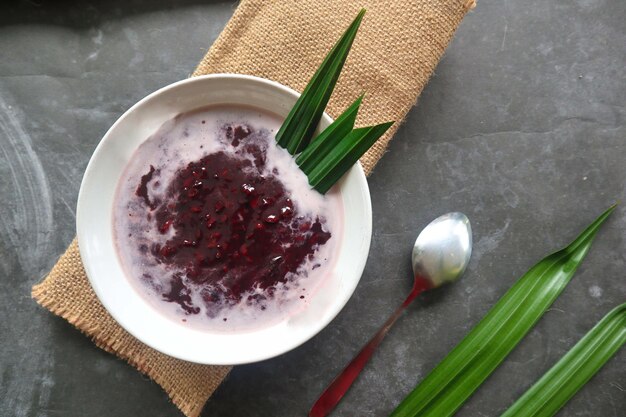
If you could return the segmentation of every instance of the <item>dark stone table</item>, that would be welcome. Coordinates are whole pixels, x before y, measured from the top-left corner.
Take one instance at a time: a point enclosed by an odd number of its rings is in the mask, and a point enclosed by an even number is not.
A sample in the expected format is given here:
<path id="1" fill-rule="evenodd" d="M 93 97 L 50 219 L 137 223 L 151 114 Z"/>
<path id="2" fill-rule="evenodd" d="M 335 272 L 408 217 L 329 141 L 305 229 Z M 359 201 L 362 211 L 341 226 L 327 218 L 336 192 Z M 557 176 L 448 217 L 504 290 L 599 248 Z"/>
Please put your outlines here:
<path id="1" fill-rule="evenodd" d="M 396 326 L 336 412 L 337 416 L 385 416 L 427 374 L 524 272 L 540 258 L 563 245 L 613 202 L 626 199 L 626 79 L 626 2 L 615 0 L 538 1 L 482 0 L 467 17 L 437 71 L 370 179 L 375 224 L 370 257 L 357 291 L 343 311 L 324 331 L 300 348 L 267 362 L 237 367 L 210 400 L 202 416 L 303 416 L 318 394 L 383 321 L 410 289 L 409 251 L 417 232 L 436 216 L 455 209 L 465 212 L 473 222 L 475 250 L 465 279 L 416 303 Z M 75 235 L 75 204 L 83 171 L 94 148 L 109 126 L 132 104 L 153 90 L 188 76 L 231 15 L 235 5 L 188 0 L 3 1 L 0 14 L 0 416 L 64 417 L 179 416 L 162 389 L 119 359 L 98 349 L 72 326 L 36 305 L 30 298 L 30 287 L 44 276 Z M 625 300 L 626 210 L 621 206 L 602 230 L 582 267 L 552 308 L 460 412 L 459 416 L 495 416 L 504 410 L 610 309 Z M 626 351 L 622 350 L 562 411 L 563 416 L 622 416 L 626 406 Z"/>

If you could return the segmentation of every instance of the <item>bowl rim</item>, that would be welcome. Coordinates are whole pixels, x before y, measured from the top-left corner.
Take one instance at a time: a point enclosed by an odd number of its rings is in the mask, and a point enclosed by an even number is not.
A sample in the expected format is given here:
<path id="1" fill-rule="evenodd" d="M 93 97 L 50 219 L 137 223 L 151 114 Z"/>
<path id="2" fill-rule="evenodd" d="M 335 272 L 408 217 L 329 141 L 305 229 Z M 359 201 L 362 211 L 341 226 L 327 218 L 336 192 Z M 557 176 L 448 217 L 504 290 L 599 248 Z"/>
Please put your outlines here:
<path id="1" fill-rule="evenodd" d="M 372 234 L 372 215 L 371 198 L 365 174 L 360 162 L 356 163 L 349 172 L 355 179 L 366 203 L 363 209 L 365 213 L 363 228 L 365 239 L 362 251 L 363 255 L 358 257 L 357 261 L 351 266 L 358 277 L 350 282 L 351 285 L 347 288 L 347 296 L 329 306 L 330 312 L 312 328 L 308 335 L 292 343 L 286 343 L 280 348 L 268 355 L 259 355 L 239 360 L 222 360 L 215 358 L 205 360 L 192 355 L 187 355 L 184 350 L 174 351 L 155 344 L 153 339 L 135 331 L 135 326 L 131 326 L 125 316 L 112 307 L 97 281 L 96 277 L 98 273 L 91 261 L 91 252 L 86 241 L 84 226 L 91 219 L 85 209 L 87 194 L 86 190 L 97 166 L 97 162 L 104 150 L 105 144 L 111 138 L 118 127 L 128 118 L 146 103 L 169 91 L 190 84 L 206 82 L 208 80 L 245 80 L 261 84 L 267 87 L 279 90 L 296 99 L 301 95 L 294 90 L 275 81 L 249 75 L 224 73 L 218 73 L 184 79 L 165 86 L 149 94 L 137 102 L 122 114 L 111 126 L 103 136 L 94 151 L 85 170 L 81 183 L 77 202 L 76 217 L 77 236 L 79 251 L 88 280 L 99 301 L 118 324 L 141 342 L 164 354 L 180 359 L 196 363 L 216 365 L 235 365 L 256 362 L 278 356 L 294 349 L 312 338 L 328 325 L 343 309 L 352 296 L 361 278 L 368 257 Z M 320 124 L 325 125 L 331 124 L 333 120 L 328 114 L 324 113 Z"/>

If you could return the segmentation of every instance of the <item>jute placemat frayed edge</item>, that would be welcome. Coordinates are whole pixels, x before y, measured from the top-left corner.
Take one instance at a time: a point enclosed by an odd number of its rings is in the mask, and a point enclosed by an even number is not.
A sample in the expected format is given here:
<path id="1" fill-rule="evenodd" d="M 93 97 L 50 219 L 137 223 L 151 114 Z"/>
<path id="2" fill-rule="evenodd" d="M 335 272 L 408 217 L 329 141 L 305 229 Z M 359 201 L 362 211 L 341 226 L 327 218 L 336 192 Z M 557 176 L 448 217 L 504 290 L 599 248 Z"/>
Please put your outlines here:
<path id="1" fill-rule="evenodd" d="M 36 302 L 56 315 L 62 317 L 87 336 L 100 348 L 121 358 L 150 378 L 163 388 L 174 404 L 188 417 L 196 417 L 200 414 L 205 403 L 229 372 L 232 367 L 202 365 L 184 361 L 163 354 L 140 342 L 118 325 L 99 302 L 88 281 L 83 268 L 76 239 L 75 238 L 66 251 L 60 258 L 44 281 L 32 288 L 32 296 Z"/>

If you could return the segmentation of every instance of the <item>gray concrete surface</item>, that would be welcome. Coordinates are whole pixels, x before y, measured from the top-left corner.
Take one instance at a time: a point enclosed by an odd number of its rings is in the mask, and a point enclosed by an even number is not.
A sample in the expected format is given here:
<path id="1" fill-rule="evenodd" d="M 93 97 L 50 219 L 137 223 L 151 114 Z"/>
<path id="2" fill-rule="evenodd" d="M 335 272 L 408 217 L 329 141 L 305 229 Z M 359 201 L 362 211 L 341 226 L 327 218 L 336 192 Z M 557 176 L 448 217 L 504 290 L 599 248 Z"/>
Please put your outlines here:
<path id="1" fill-rule="evenodd" d="M 426 90 L 370 179 L 375 223 L 371 253 L 362 281 L 350 302 L 332 324 L 304 346 L 273 360 L 236 368 L 204 408 L 203 416 L 303 416 L 318 394 L 383 321 L 410 288 L 409 249 L 417 232 L 435 216 L 456 209 L 468 214 L 474 226 L 475 254 L 463 281 L 418 301 L 396 326 L 334 415 L 339 416 L 386 416 L 422 377 L 474 326 L 494 302 L 539 258 L 563 245 L 611 203 L 626 199 L 626 79 L 626 2 L 614 0 L 539 1 L 479 0 L 477 8 L 466 18 Z M 108 127 L 133 103 L 155 89 L 187 76 L 223 27 L 234 7 L 232 3 L 164 0 L 2 1 L 0 16 L 0 416 L 54 417 L 180 416 L 158 386 L 115 357 L 100 350 L 70 325 L 39 307 L 29 298 L 30 286 L 41 279 L 74 236 L 75 203 L 82 174 L 92 151 Z M 626 210 L 621 206 L 599 235 L 585 263 L 553 307 L 461 411 L 458 416 L 497 416 L 605 314 L 626 299 Z M 626 353 L 623 349 L 561 412 L 562 416 L 623 416 L 626 405 Z"/>

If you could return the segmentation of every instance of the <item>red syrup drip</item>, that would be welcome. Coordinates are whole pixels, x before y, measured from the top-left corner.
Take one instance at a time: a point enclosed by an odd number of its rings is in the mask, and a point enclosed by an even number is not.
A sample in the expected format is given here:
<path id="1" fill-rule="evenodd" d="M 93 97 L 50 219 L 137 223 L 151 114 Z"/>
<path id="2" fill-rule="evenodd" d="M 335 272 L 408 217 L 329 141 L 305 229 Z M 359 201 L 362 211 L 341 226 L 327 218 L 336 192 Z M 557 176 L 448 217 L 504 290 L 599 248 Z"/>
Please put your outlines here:
<path id="1" fill-rule="evenodd" d="M 279 178 L 262 174 L 266 164 L 266 151 L 264 147 L 268 140 L 258 140 L 260 135 L 267 135 L 266 131 L 254 131 L 248 126 L 235 125 L 222 128 L 223 140 L 235 149 L 236 156 L 222 152 L 210 154 L 180 169 L 166 189 L 166 202 L 148 200 L 147 183 L 151 181 L 155 171 L 153 167 L 142 178 L 136 193 L 151 209 L 160 233 L 165 234 L 173 227 L 174 233 L 163 246 L 154 243 L 146 254 L 160 263 L 173 266 L 180 270 L 171 277 L 170 290 L 161 294 L 164 300 L 178 304 L 187 314 L 199 314 L 200 308 L 192 303 L 191 292 L 184 278 L 201 287 L 200 293 L 209 311 L 216 312 L 225 306 L 237 303 L 250 291 L 258 287 L 264 292 L 247 296 L 247 302 L 260 304 L 262 310 L 264 301 L 272 297 L 278 283 L 287 283 L 289 273 L 295 273 L 308 257 L 312 258 L 317 247 L 324 244 L 332 235 L 321 227 L 323 220 L 307 218 L 298 212 Z"/>

